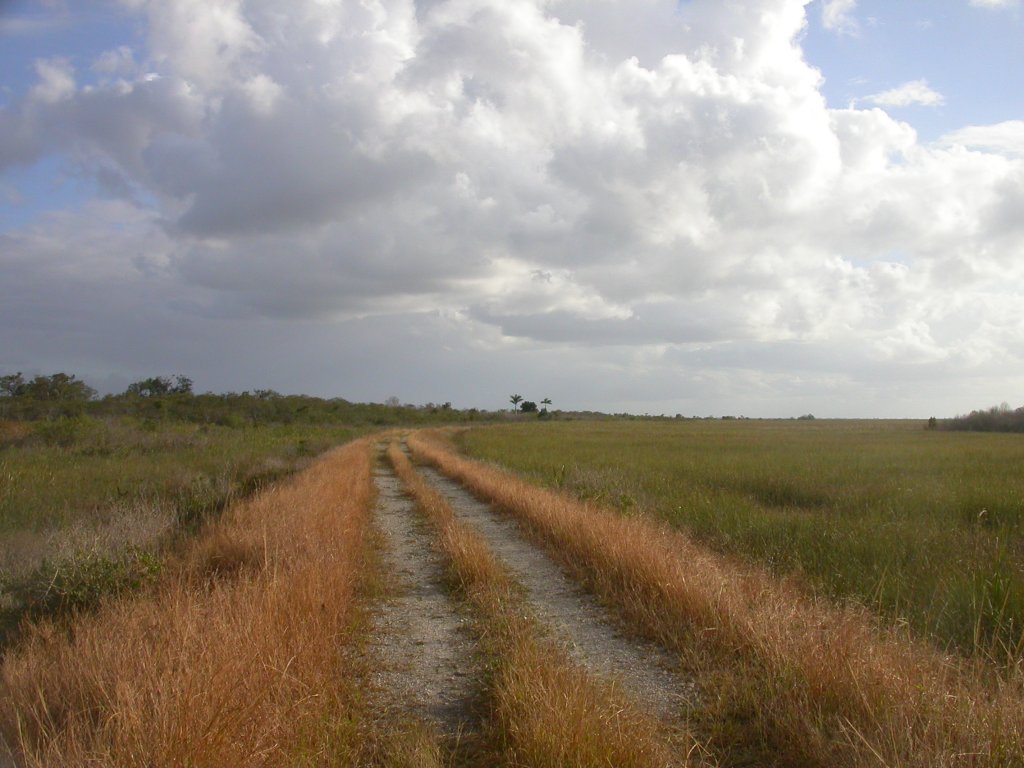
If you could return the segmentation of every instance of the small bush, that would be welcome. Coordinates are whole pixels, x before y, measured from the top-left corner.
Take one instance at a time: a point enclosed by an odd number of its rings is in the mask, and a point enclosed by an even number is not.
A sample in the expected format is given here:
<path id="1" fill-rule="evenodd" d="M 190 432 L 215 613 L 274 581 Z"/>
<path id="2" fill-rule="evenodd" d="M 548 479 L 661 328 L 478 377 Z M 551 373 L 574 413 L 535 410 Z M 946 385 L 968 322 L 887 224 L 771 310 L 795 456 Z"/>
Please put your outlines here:
<path id="1" fill-rule="evenodd" d="M 154 553 L 132 548 L 114 557 L 87 552 L 53 562 L 45 562 L 31 574 L 11 581 L 5 589 L 16 609 L 33 616 L 49 615 L 94 608 L 105 598 L 136 590 L 155 581 L 161 570 L 161 560 Z"/>
<path id="2" fill-rule="evenodd" d="M 94 419 L 83 416 L 62 417 L 51 421 L 40 421 L 34 424 L 33 429 L 35 435 L 45 445 L 69 448 L 89 438 L 99 432 L 100 424 Z"/>

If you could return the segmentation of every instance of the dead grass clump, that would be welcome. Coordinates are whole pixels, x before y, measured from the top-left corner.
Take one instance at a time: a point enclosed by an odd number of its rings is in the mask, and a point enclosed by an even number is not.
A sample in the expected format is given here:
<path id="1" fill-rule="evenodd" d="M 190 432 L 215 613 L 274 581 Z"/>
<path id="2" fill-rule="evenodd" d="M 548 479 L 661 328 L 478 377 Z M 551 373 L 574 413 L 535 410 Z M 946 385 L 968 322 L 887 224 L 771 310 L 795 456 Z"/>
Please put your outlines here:
<path id="1" fill-rule="evenodd" d="M 188 574 L 202 580 L 213 581 L 236 578 L 244 574 L 259 572 L 265 566 L 263 548 L 256 542 L 241 539 L 225 526 L 219 524 L 212 527 L 187 553 L 185 567 Z"/>
<path id="2" fill-rule="evenodd" d="M 360 765 L 381 765 L 390 768 L 442 768 L 451 764 L 440 745 L 440 739 L 437 733 L 422 723 L 415 721 L 388 724 L 387 734 Z"/>
<path id="3" fill-rule="evenodd" d="M 520 590 L 478 534 L 457 520 L 446 500 L 417 474 L 396 442 L 390 445 L 387 454 L 397 473 L 436 527 L 455 583 L 481 617 L 483 645 L 492 670 L 488 693 L 492 709 L 490 726 L 508 764 L 545 767 L 578 766 L 663 766 L 688 762 L 688 757 L 677 758 L 659 733 L 656 721 L 638 711 L 620 690 L 594 678 L 572 662 L 559 646 L 541 637 L 536 622 L 522 598 Z"/>
<path id="4" fill-rule="evenodd" d="M 706 691 L 707 710 L 719 723 L 716 738 L 735 755 L 745 751 L 778 764 L 798 766 L 1002 766 L 1024 764 L 1024 701 L 1019 678 L 996 687 L 985 683 L 969 663 L 943 655 L 897 631 L 880 631 L 865 612 L 816 601 L 759 569 L 720 557 L 663 525 L 641 518 L 630 519 L 531 485 L 493 467 L 470 461 L 417 434 L 408 440 L 413 451 L 485 499 L 498 504 L 527 523 L 536 535 L 550 542 L 595 591 L 614 604 L 637 628 L 687 657 L 701 677 L 714 680 L 716 687 Z"/>
<path id="5" fill-rule="evenodd" d="M 333 451 L 297 478 L 230 509 L 213 535 L 219 541 L 200 543 L 193 556 L 195 564 L 232 563 L 237 577 L 199 584 L 187 567 L 171 575 L 152 593 L 106 604 L 94 613 L 77 617 L 68 630 L 46 621 L 33 627 L 0 666 L 0 736 L 24 765 L 202 766 L 277 765 L 305 762 L 327 765 L 347 763 L 347 707 L 354 696 L 339 645 L 348 628 L 372 492 L 369 443 L 361 442 Z M 260 542 L 259 559 L 250 558 L 252 541 Z"/>
<path id="6" fill-rule="evenodd" d="M 32 430 L 30 426 L 22 422 L 4 420 L 0 420 L 0 448 L 10 445 L 17 445 L 27 440 L 32 434 Z"/>
<path id="7" fill-rule="evenodd" d="M 86 555 L 112 558 L 129 549 L 151 549 L 174 529 L 175 511 L 170 504 L 154 500 L 134 499 L 118 501 L 105 510 L 104 514 L 89 518 L 77 519 L 62 527 L 36 531 L 24 529 L 5 531 L 0 544 L 0 573 L 15 578 L 26 575 L 41 566 L 46 561 L 56 562 Z"/>

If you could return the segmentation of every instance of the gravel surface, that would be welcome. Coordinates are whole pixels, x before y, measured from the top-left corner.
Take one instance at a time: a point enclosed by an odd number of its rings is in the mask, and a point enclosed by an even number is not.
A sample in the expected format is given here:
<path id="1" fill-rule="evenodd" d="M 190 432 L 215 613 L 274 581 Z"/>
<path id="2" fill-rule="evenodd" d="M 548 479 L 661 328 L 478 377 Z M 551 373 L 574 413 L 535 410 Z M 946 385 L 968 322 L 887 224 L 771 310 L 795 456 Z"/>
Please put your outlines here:
<path id="1" fill-rule="evenodd" d="M 412 501 L 403 494 L 401 483 L 385 463 L 379 462 L 375 475 L 378 494 L 376 522 L 389 540 L 383 566 L 396 583 L 395 597 L 383 602 L 375 615 L 371 652 L 376 655 L 377 672 L 375 683 L 390 710 L 401 715 L 413 715 L 438 728 L 445 736 L 456 737 L 469 731 L 472 720 L 471 706 L 480 672 L 475 663 L 474 646 L 466 617 L 461 615 L 443 582 L 443 569 L 429 529 L 419 516 Z"/>
<path id="2" fill-rule="evenodd" d="M 672 655 L 656 645 L 625 634 L 612 614 L 575 582 L 543 549 L 527 539 L 516 521 L 493 510 L 491 506 L 478 500 L 460 485 L 431 468 L 419 467 L 421 474 L 447 498 L 457 516 L 477 530 L 518 581 L 527 589 L 529 603 L 537 616 L 554 634 L 565 642 L 573 658 L 594 674 L 615 680 L 640 704 L 663 719 L 670 719 L 696 700 L 695 685 L 677 672 L 678 664 Z"/>

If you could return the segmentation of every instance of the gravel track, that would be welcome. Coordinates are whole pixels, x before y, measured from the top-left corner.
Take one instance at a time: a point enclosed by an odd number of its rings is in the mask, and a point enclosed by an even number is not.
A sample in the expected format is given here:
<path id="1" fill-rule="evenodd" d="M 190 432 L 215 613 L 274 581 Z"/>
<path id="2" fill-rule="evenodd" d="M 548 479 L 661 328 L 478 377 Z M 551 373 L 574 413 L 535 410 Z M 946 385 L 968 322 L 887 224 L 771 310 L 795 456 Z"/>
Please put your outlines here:
<path id="1" fill-rule="evenodd" d="M 480 676 L 467 618 L 461 615 L 443 582 L 443 568 L 429 528 L 419 517 L 413 501 L 404 495 L 401 483 L 385 462 L 379 462 L 375 474 L 378 497 L 375 519 L 389 542 L 383 557 L 383 566 L 395 583 L 396 597 L 382 602 L 374 617 L 371 647 L 377 667 L 375 685 L 390 711 L 401 716 L 415 716 L 437 728 L 445 737 L 456 738 L 473 730 L 472 704 Z"/>
<path id="2" fill-rule="evenodd" d="M 656 645 L 625 634 L 612 614 L 581 587 L 540 547 L 527 539 L 518 523 L 477 499 L 459 484 L 430 467 L 417 467 L 418 471 L 447 498 L 456 516 L 479 532 L 516 579 L 526 588 L 530 605 L 541 622 L 563 641 L 574 659 L 592 673 L 615 681 L 641 705 L 662 719 L 671 720 L 696 700 L 696 687 L 677 672 L 678 664 L 672 655 Z"/>

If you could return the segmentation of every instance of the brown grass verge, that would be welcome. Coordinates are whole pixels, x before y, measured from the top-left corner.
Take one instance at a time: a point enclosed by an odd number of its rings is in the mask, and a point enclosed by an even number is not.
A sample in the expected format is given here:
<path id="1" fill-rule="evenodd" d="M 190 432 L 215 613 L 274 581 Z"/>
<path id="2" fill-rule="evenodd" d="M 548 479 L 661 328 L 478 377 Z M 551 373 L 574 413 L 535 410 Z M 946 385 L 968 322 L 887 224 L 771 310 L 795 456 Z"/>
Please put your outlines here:
<path id="1" fill-rule="evenodd" d="M 594 678 L 572 662 L 558 645 L 541 637 L 536 620 L 531 616 L 519 589 L 480 536 L 455 518 L 446 500 L 417 474 L 397 443 L 391 443 L 387 455 L 401 479 L 436 528 L 455 583 L 480 617 L 483 646 L 491 670 L 488 690 L 495 734 L 505 764 L 552 768 L 568 766 L 660 766 L 697 763 L 688 756 L 678 756 L 659 734 L 659 726 L 653 719 L 635 709 L 620 690 Z M 699 751 L 690 743 L 694 756 Z"/>
<path id="2" fill-rule="evenodd" d="M 733 761 L 749 759 L 790 766 L 1024 766 L 1024 698 L 1020 675 L 992 682 L 973 663 L 943 655 L 895 630 L 883 631 L 866 611 L 819 602 L 761 570 L 716 555 L 681 534 L 647 518 L 628 518 L 532 485 L 502 470 L 457 455 L 434 438 L 418 433 L 408 439 L 414 454 L 524 521 L 541 538 L 547 540 L 594 591 L 615 605 L 640 631 L 681 652 L 705 682 L 706 726 Z"/>
<path id="3" fill-rule="evenodd" d="M 206 531 L 154 590 L 105 605 L 64 625 L 46 622 L 29 627 L 20 645 L 7 654 L 0 669 L 0 736 L 24 766 L 260 766 L 353 764 L 360 740 L 352 713 L 351 670 L 339 648 L 349 628 L 364 549 L 364 536 L 372 499 L 371 444 L 360 441 L 332 451 L 299 476 L 234 507 Z"/>

